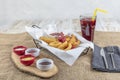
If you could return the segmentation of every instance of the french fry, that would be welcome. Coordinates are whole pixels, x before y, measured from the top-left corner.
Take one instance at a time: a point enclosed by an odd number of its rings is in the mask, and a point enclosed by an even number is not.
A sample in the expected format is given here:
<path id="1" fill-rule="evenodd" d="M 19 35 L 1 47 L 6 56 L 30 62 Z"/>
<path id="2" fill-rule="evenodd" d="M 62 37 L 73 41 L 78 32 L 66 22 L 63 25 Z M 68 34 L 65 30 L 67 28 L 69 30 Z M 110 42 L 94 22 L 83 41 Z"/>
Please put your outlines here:
<path id="1" fill-rule="evenodd" d="M 58 48 L 63 50 L 67 47 L 68 43 L 66 40 L 65 42 L 58 46 Z"/>
<path id="2" fill-rule="evenodd" d="M 74 34 L 70 35 L 72 36 L 66 35 L 65 35 L 64 39 L 65 37 L 65 42 L 61 42 L 58 38 L 59 37 L 50 37 L 44 36 L 40 37 L 40 39 L 46 42 L 47 44 L 48 42 L 48 45 L 53 47 L 61 49 L 66 51 L 77 47 L 78 45 L 79 47 L 80 42 L 81 44 L 80 40 L 78 40 L 76 36 Z M 61 40 L 63 39 L 62 37 Z"/>
<path id="3" fill-rule="evenodd" d="M 66 35 L 65 38 L 66 36 L 66 41 L 70 42 L 68 41 L 70 41 L 70 36 Z"/>
<path id="4" fill-rule="evenodd" d="M 49 37 L 43 36 L 39 38 L 49 44 L 51 42 L 57 41 L 57 39 L 52 37 Z"/>
<path id="5" fill-rule="evenodd" d="M 72 44 L 70 42 L 67 47 L 68 48 L 63 49 L 66 51 L 71 49 L 72 48 Z"/>
<path id="6" fill-rule="evenodd" d="M 60 45 L 62 44 L 62 43 L 58 41 L 54 41 L 54 42 L 49 43 L 49 45 L 56 48 Z"/>
<path id="7" fill-rule="evenodd" d="M 77 41 L 73 43 L 73 46 L 77 47 L 80 43 L 80 40 L 77 40 Z"/>
<path id="8" fill-rule="evenodd" d="M 71 43 L 73 45 L 74 42 L 76 42 L 76 38 L 75 35 L 72 34 L 71 36 L 71 40 L 70 38 L 69 43 Z"/>

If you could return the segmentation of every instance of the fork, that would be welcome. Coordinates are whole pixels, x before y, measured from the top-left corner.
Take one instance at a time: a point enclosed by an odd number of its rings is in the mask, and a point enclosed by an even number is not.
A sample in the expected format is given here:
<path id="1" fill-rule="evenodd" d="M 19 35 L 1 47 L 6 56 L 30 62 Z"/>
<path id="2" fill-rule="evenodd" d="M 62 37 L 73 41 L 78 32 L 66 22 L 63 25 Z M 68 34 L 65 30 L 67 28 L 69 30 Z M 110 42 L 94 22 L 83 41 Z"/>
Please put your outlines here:
<path id="1" fill-rule="evenodd" d="M 115 63 L 113 58 L 114 50 L 113 46 L 108 46 L 107 49 L 109 55 L 110 55 L 112 62 L 114 70 L 116 68 Z"/>

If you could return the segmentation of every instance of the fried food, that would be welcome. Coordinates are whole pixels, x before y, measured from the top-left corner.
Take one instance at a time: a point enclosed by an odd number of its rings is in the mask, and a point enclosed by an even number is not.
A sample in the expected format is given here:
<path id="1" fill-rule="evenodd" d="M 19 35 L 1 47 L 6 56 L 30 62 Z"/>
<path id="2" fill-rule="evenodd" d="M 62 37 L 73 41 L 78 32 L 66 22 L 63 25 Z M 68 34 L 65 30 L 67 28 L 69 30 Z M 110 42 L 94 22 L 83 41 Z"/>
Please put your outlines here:
<path id="1" fill-rule="evenodd" d="M 63 43 L 60 43 L 62 42 L 56 41 L 54 42 L 49 43 L 49 45 L 56 48 Z"/>
<path id="2" fill-rule="evenodd" d="M 70 41 L 70 36 L 66 35 L 65 38 L 66 36 L 66 41 Z"/>
<path id="3" fill-rule="evenodd" d="M 72 44 L 70 42 L 68 45 L 64 50 L 70 50 L 72 48 Z"/>
<path id="4" fill-rule="evenodd" d="M 80 42 L 80 40 L 78 40 L 72 44 L 74 45 L 72 46 L 76 46 L 75 47 L 79 46 Z"/>
<path id="5" fill-rule="evenodd" d="M 63 50 L 67 47 L 68 43 L 66 40 L 65 42 L 63 42 L 60 46 L 59 44 L 58 48 Z"/>
<path id="6" fill-rule="evenodd" d="M 69 42 L 70 44 L 71 42 L 72 46 L 75 41 L 76 43 L 76 39 L 75 35 L 72 34 L 70 39 Z"/>
<path id="7" fill-rule="evenodd" d="M 57 41 L 57 39 L 52 37 L 49 37 L 43 36 L 39 38 L 49 44 L 50 43 L 56 41 Z"/>
<path id="8" fill-rule="evenodd" d="M 78 47 L 81 42 L 80 43 L 80 39 L 79 41 L 76 36 L 73 34 L 71 36 L 69 35 L 64 35 L 63 33 L 55 34 L 55 33 L 51 35 L 55 35 L 55 37 L 51 37 L 45 36 L 40 37 L 40 39 L 46 42 L 47 44 L 48 42 L 48 45 L 53 47 L 61 49 L 66 51 L 74 48 Z M 56 36 L 57 35 L 59 36 Z"/>

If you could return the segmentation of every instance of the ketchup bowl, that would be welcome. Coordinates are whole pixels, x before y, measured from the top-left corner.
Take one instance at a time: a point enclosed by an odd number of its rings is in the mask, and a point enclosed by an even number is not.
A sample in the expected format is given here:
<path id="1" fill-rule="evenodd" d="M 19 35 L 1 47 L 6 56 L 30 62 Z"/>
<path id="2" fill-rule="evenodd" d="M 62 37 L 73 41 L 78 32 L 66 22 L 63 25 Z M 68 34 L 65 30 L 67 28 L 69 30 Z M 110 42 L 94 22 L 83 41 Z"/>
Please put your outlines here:
<path id="1" fill-rule="evenodd" d="M 28 48 L 24 46 L 17 46 L 13 48 L 13 51 L 18 55 L 24 55 L 25 54 L 25 50 Z"/>
<path id="2" fill-rule="evenodd" d="M 29 65 L 33 64 L 34 60 L 35 62 L 35 57 L 31 55 L 22 55 L 20 58 L 20 62 L 26 66 L 31 66 Z"/>

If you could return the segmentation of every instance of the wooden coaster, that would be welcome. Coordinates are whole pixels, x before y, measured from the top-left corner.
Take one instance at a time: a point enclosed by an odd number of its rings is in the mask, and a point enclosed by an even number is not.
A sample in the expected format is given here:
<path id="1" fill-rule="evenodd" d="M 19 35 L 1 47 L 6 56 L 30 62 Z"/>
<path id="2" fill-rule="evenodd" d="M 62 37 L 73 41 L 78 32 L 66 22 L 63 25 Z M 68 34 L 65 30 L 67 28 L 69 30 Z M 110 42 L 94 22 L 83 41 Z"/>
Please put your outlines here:
<path id="1" fill-rule="evenodd" d="M 21 63 L 18 55 L 17 55 L 13 52 L 12 51 L 11 58 L 15 65 L 19 70 L 24 72 L 31 73 L 34 75 L 44 78 L 49 78 L 55 75 L 58 71 L 58 69 L 56 65 L 54 63 L 54 67 L 51 69 L 47 71 L 41 71 L 40 69 L 36 68 L 35 63 L 34 61 L 33 65 L 30 66 L 26 66 Z"/>

